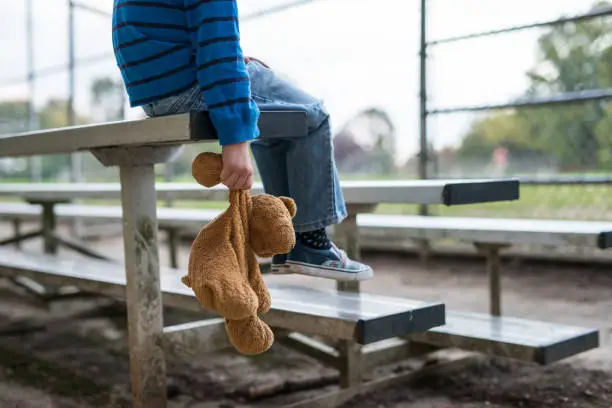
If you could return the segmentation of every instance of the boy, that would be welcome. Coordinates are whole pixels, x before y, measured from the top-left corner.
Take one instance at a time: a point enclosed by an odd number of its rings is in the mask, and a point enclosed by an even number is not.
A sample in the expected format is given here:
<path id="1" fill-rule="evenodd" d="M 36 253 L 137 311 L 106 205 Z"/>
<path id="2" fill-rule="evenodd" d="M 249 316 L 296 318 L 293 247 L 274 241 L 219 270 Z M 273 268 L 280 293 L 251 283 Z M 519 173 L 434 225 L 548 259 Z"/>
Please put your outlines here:
<path id="1" fill-rule="evenodd" d="M 208 110 L 222 146 L 223 165 L 221 180 L 229 189 L 247 189 L 251 187 L 253 171 L 249 151 L 250 144 L 266 193 L 278 196 L 288 196 L 294 199 L 299 209 L 293 222 L 296 233 L 296 247 L 288 254 L 273 258 L 273 270 L 343 280 L 362 280 L 372 277 L 372 268 L 350 259 L 330 241 L 325 228 L 342 221 L 347 215 L 333 156 L 333 146 L 328 113 L 320 102 L 278 77 L 264 64 L 257 60 L 244 57 L 240 46 L 238 14 L 236 0 L 114 0 L 113 25 L 113 42 L 116 58 L 128 93 L 131 107 L 141 106 L 149 117 L 182 113 L 192 110 Z M 307 110 L 309 133 L 306 137 L 290 137 L 273 141 L 260 139 L 257 124 L 260 106 L 273 107 L 277 105 Z"/>

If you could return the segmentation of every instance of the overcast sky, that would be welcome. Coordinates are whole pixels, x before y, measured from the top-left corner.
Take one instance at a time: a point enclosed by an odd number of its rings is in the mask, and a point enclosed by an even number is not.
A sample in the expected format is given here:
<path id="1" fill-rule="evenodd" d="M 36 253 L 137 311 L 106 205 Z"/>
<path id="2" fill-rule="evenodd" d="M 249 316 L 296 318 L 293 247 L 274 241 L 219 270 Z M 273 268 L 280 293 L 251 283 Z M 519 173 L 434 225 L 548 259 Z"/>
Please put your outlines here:
<path id="1" fill-rule="evenodd" d="M 287 75 L 312 94 L 324 99 L 333 116 L 334 125 L 339 126 L 358 110 L 377 106 L 388 111 L 398 127 L 400 156 L 405 159 L 418 145 L 418 86 L 419 0 L 318 0 L 309 5 L 240 25 L 246 54 L 256 56 Z M 441 106 L 499 101 L 518 96 L 526 87 L 525 72 L 537 61 L 536 40 L 543 30 L 530 31 L 440 46 L 431 50 L 430 79 L 430 96 L 432 105 Z M 569 15 L 589 10 L 592 0 L 429 0 L 429 37 L 436 38 Z M 26 63 L 25 40 L 25 0 L 0 0 L 0 99 L 28 98 L 28 88 L 24 83 L 6 87 L 6 81 L 25 75 Z M 38 69 L 64 63 L 67 59 L 67 0 L 32 0 L 35 7 L 35 64 Z M 110 20 L 78 10 L 76 22 L 76 47 L 78 60 L 103 53 L 112 53 Z M 105 61 L 77 69 L 77 110 L 86 114 L 89 110 L 89 87 L 93 78 L 104 76 L 119 77 L 115 62 L 112 56 Z M 455 144 L 473 117 L 466 115 L 451 115 L 432 120 L 431 135 L 437 147 Z M 67 77 L 63 74 L 39 79 L 36 83 L 36 104 L 43 104 L 49 97 L 66 97 Z M 288 0 L 238 0 L 242 16 Z M 113 0 L 79 0 L 110 12 Z M 133 109 L 130 116 L 139 114 Z"/>

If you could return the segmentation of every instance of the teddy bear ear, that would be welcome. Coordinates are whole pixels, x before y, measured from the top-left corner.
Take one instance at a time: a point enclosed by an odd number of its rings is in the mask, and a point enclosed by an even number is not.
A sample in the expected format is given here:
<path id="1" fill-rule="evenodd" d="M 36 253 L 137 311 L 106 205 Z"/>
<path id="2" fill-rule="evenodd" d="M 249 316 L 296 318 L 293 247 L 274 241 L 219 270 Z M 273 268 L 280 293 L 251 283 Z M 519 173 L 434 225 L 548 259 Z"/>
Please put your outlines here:
<path id="1" fill-rule="evenodd" d="M 222 169 L 222 156 L 218 154 L 209 152 L 205 152 L 198 155 L 194 160 L 192 164 L 192 174 L 194 178 L 199 184 L 209 188 L 218 185 L 220 182 L 220 177 Z"/>
<path id="2" fill-rule="evenodd" d="M 292 218 L 295 217 L 297 211 L 297 207 L 293 199 L 286 197 L 279 197 L 283 202 L 287 208 Z"/>

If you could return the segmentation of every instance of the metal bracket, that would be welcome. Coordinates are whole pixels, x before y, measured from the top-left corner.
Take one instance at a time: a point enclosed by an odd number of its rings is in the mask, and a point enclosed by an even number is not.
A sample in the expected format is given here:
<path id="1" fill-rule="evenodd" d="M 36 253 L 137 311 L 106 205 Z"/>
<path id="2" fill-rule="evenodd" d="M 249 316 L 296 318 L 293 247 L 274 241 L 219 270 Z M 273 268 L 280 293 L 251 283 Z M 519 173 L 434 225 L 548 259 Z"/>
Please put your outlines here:
<path id="1" fill-rule="evenodd" d="M 491 243 L 480 243 L 476 242 L 474 245 L 476 249 L 486 257 L 486 265 L 489 282 L 489 298 L 490 314 L 494 316 L 501 316 L 501 268 L 500 251 L 511 246 L 507 244 Z"/>

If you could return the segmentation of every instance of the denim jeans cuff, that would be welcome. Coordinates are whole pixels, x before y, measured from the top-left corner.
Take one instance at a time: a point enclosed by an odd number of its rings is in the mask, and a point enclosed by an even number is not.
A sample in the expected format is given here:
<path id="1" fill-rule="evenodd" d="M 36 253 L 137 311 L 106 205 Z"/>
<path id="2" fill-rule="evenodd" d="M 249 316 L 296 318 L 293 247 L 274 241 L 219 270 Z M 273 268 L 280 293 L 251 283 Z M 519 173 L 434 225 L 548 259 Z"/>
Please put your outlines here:
<path id="1" fill-rule="evenodd" d="M 335 214 L 324 219 L 302 224 L 294 224 L 294 229 L 296 233 L 306 232 L 329 227 L 329 226 L 336 225 L 340 223 L 347 217 L 347 213 L 344 211 Z"/>

